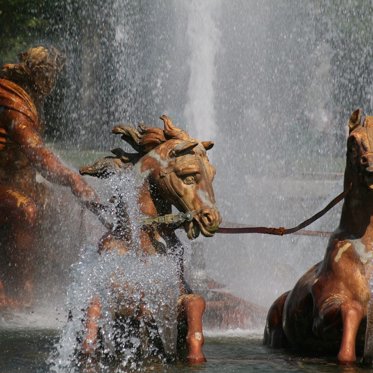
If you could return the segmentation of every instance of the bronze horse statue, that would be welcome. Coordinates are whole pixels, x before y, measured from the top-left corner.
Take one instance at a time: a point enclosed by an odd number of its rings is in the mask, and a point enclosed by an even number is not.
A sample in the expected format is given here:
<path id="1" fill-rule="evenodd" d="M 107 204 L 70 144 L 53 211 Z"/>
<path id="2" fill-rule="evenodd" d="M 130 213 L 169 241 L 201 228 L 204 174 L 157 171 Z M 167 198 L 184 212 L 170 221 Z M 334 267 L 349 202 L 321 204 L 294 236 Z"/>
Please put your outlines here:
<path id="1" fill-rule="evenodd" d="M 364 117 L 359 109 L 352 113 L 349 122 L 349 134 L 347 144 L 347 159 L 344 180 L 344 189 L 349 190 L 344 202 L 339 226 L 330 239 L 323 260 L 312 267 L 300 278 L 293 289 L 280 296 L 271 307 L 268 313 L 264 336 L 264 343 L 273 347 L 281 347 L 290 346 L 310 352 L 338 353 L 338 361 L 348 363 L 356 361 L 356 351 L 360 352 L 363 346 L 368 303 L 372 297 L 369 283 L 372 275 L 373 241 L 373 116 Z"/>
<path id="2" fill-rule="evenodd" d="M 221 221 L 219 212 L 215 205 L 215 200 L 212 185 L 216 169 L 209 162 L 206 151 L 212 148 L 213 142 L 201 142 L 191 137 L 185 132 L 175 126 L 167 116 L 160 117 L 164 123 L 164 129 L 139 125 L 137 129 L 131 126 L 118 126 L 113 129 L 113 133 L 121 135 L 122 139 L 133 147 L 138 153 L 130 154 L 120 149 L 113 150 L 114 156 L 98 160 L 94 165 L 80 168 L 82 174 L 104 178 L 121 172 L 130 166 L 142 179 L 137 202 L 141 213 L 144 217 L 143 223 L 139 228 L 139 237 L 142 254 L 149 255 L 168 255 L 182 246 L 175 233 L 176 227 L 182 223 L 189 239 L 195 239 L 200 233 L 209 238 L 216 232 Z M 187 330 L 184 338 L 187 348 L 187 360 L 192 363 L 199 363 L 206 360 L 202 350 L 204 340 L 202 328 L 202 318 L 205 307 L 205 301 L 202 296 L 192 293 L 184 279 L 183 266 L 183 252 L 179 250 L 177 259 L 179 284 L 169 284 L 179 286 L 180 296 L 178 303 L 178 320 L 186 326 Z M 133 237 L 129 228 L 130 222 L 124 208 L 117 211 L 123 221 L 102 237 L 99 246 L 100 253 L 116 250 L 120 255 L 126 255 L 131 249 Z M 86 313 L 86 334 L 82 342 L 83 354 L 90 356 L 96 352 L 99 341 L 99 321 L 102 316 L 102 303 L 97 295 L 91 302 Z M 176 207 L 181 213 L 172 215 L 172 206 Z M 127 284 L 118 284 L 124 288 Z M 187 217 L 180 220 L 183 215 Z M 141 310 L 139 316 L 145 311 Z"/>

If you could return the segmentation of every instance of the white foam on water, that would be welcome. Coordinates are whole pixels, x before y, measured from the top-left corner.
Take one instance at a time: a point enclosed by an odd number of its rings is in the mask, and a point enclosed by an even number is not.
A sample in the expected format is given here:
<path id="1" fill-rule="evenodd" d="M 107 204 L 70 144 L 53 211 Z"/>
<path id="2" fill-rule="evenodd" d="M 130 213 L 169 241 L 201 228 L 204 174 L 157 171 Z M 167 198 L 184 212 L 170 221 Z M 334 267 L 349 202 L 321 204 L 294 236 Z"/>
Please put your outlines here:
<path id="1" fill-rule="evenodd" d="M 263 331 L 264 330 L 255 328 L 256 329 L 246 329 L 234 328 L 236 329 L 216 330 L 207 330 L 203 333 L 206 337 L 215 338 L 233 338 L 237 337 L 251 339 L 262 339 L 263 337 Z"/>
<path id="2" fill-rule="evenodd" d="M 67 315 L 65 311 L 59 308 L 54 308 L 47 305 L 41 305 L 31 309 L 28 311 L 8 311 L 10 312 L 3 311 L 0 316 L 0 330 L 22 330 L 26 329 L 41 330 L 47 330 L 45 329 L 55 330 L 61 328 L 67 320 Z"/>

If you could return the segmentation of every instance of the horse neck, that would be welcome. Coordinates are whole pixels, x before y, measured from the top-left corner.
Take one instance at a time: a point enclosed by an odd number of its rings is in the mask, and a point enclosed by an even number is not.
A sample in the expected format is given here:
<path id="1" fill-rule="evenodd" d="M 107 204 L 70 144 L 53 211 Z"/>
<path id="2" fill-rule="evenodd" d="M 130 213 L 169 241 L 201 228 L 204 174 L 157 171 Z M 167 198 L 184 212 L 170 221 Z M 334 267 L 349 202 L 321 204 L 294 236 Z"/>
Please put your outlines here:
<path id="1" fill-rule="evenodd" d="M 172 209 L 172 205 L 168 202 L 157 192 L 157 188 L 150 184 L 150 182 L 147 178 L 140 189 L 138 200 L 138 204 L 141 214 L 147 217 L 151 218 L 171 213 Z M 163 245 L 167 246 L 174 241 L 176 242 L 177 240 L 174 229 L 166 227 L 160 228 L 156 226 L 143 226 L 140 230 L 140 234 L 141 246 L 144 251 L 153 254 L 160 251 L 160 247 Z"/>
<path id="2" fill-rule="evenodd" d="M 344 234 L 358 238 L 363 237 L 369 237 L 369 239 L 373 239 L 373 191 L 369 190 L 366 185 L 362 184 L 357 175 L 353 173 L 346 167 L 344 186 L 345 184 L 345 189 L 351 187 L 350 191 L 346 197 L 342 208 L 342 212 L 340 222 L 339 231 Z"/>
<path id="3" fill-rule="evenodd" d="M 152 185 L 149 179 L 145 179 L 139 191 L 138 198 L 138 204 L 140 208 L 140 212 L 147 217 L 154 217 L 165 214 L 170 213 L 172 209 L 172 205 L 161 196 L 156 187 L 157 186 Z"/>

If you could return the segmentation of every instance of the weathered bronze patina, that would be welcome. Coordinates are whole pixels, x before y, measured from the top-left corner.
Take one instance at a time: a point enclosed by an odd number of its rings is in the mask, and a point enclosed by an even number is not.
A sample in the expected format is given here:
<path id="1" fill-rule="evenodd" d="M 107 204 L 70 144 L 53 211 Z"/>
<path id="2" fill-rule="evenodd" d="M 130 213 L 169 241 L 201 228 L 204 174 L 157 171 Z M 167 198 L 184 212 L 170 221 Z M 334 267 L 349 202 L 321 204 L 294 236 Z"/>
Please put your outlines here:
<path id="1" fill-rule="evenodd" d="M 175 233 L 176 228 L 181 221 L 189 238 L 194 240 L 200 233 L 209 238 L 217 231 L 221 219 L 216 207 L 212 183 L 216 171 L 209 161 L 206 152 L 214 145 L 210 142 L 202 142 L 190 137 L 187 133 L 173 125 L 169 117 L 163 116 L 164 129 L 141 126 L 137 129 L 127 126 L 118 126 L 113 129 L 113 133 L 122 135 L 122 139 L 131 145 L 139 153 L 130 155 L 119 149 L 112 151 L 117 156 L 103 159 L 90 166 L 81 168 L 81 173 L 101 177 L 106 177 L 131 165 L 143 179 L 138 198 L 138 204 L 144 217 L 140 223 L 140 238 L 142 251 L 149 255 L 179 255 L 178 262 L 180 279 L 179 284 L 181 296 L 179 302 L 180 320 L 187 323 L 186 343 L 188 351 L 187 358 L 189 362 L 201 362 L 206 360 L 202 348 L 204 341 L 202 330 L 202 317 L 205 307 L 205 300 L 200 295 L 194 294 L 189 290 L 184 279 L 182 246 Z M 124 255 L 133 245 L 126 214 L 121 210 L 118 214 L 122 213 L 122 223 L 103 237 L 100 246 L 101 251 L 116 250 Z M 87 312 L 87 332 L 82 349 L 88 354 L 93 354 L 97 346 L 98 320 L 101 316 L 101 299 L 95 298 Z M 183 216 L 171 215 L 173 205 L 183 214 Z"/>
<path id="2" fill-rule="evenodd" d="M 265 343 L 273 347 L 294 346 L 308 351 L 327 352 L 338 351 L 338 360 L 342 362 L 354 362 L 356 358 L 356 348 L 361 348 L 364 340 L 364 326 L 367 313 L 367 307 L 371 296 L 369 284 L 372 273 L 373 243 L 373 116 L 363 118 L 361 110 L 357 110 L 351 116 L 349 123 L 349 135 L 347 143 L 347 161 L 344 180 L 344 189 L 351 189 L 345 198 L 339 227 L 331 237 L 323 260 L 311 268 L 296 284 L 293 290 L 280 296 L 271 307 L 268 314 L 264 337 Z"/>
<path id="3" fill-rule="evenodd" d="M 44 126 L 41 120 L 44 100 L 54 87 L 59 72 L 63 65 L 63 59 L 60 53 L 54 48 L 35 47 L 21 54 L 19 63 L 4 65 L 0 71 L 0 227 L 1 231 L 0 242 L 0 308 L 31 303 L 32 295 L 34 264 L 36 253 L 35 241 L 40 215 L 46 202 L 47 188 L 36 180 L 38 172 L 49 181 L 70 187 L 73 193 L 83 201 L 95 200 L 95 193 L 78 174 L 66 167 L 45 145 L 42 138 Z"/>

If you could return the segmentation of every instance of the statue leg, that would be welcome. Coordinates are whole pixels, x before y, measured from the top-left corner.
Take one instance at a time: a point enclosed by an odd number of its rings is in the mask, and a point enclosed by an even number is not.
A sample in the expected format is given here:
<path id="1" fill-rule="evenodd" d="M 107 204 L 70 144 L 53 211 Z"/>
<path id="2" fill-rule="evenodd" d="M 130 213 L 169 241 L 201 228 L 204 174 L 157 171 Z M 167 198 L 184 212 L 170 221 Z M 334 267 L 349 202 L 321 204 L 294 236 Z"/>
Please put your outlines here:
<path id="1" fill-rule="evenodd" d="M 10 307 L 14 308 L 18 306 L 18 303 L 13 299 L 9 298 L 9 297 L 5 289 L 4 282 L 0 280 L 0 311 L 2 308 L 6 308 Z"/>
<path id="2" fill-rule="evenodd" d="M 2 217 L 0 223 L 8 225 L 4 257 L 7 257 L 7 264 L 9 271 L 8 278 L 3 279 L 13 287 L 13 291 L 20 300 L 23 305 L 30 303 L 32 298 L 34 263 L 35 259 L 35 229 L 38 209 L 33 200 L 15 189 L 0 187 L 0 216 Z"/>
<path id="3" fill-rule="evenodd" d="M 338 355 L 338 361 L 345 363 L 356 362 L 356 354 L 355 350 L 356 346 L 356 339 L 359 327 L 364 315 L 364 307 L 359 303 L 352 300 L 346 300 L 342 303 L 331 303 L 321 306 L 321 309 L 314 321 L 313 326 L 313 332 L 317 337 L 322 338 L 324 334 L 329 332 L 332 329 L 339 329 L 342 322 L 342 337 Z"/>
<path id="4" fill-rule="evenodd" d="M 100 239 L 99 244 L 99 252 L 100 254 L 104 252 L 109 251 L 116 250 L 120 255 L 124 255 L 125 254 L 129 251 L 127 246 L 124 241 L 114 236 L 109 232 L 104 234 L 104 236 Z"/>
<path id="5" fill-rule="evenodd" d="M 11 249 L 10 261 L 14 270 L 14 275 L 13 279 L 14 287 L 14 291 L 17 299 L 24 305 L 29 305 L 32 303 L 34 283 L 35 259 L 35 249 L 34 245 L 35 241 L 35 235 L 31 228 L 32 227 L 21 227 L 17 225 L 13 227 L 13 232 L 14 244 Z"/>
<path id="6" fill-rule="evenodd" d="M 356 338 L 357 334 L 361 321 L 364 316 L 364 310 L 361 304 L 355 301 L 350 301 L 342 304 L 341 308 L 341 312 L 343 327 L 343 331 L 341 344 L 340 349 L 338 355 L 338 360 L 345 363 L 354 362 L 356 361 L 356 355 L 355 351 L 356 343 Z"/>
<path id="7" fill-rule="evenodd" d="M 97 348 L 98 338 L 99 325 L 99 321 L 101 317 L 101 302 L 97 296 L 92 299 L 92 300 L 87 310 L 85 328 L 86 326 L 86 333 L 82 343 L 82 352 L 85 356 L 89 357 L 93 356 Z"/>
<path id="8" fill-rule="evenodd" d="M 180 300 L 181 312 L 184 314 L 187 325 L 187 333 L 186 337 L 187 351 L 187 361 L 190 363 L 201 363 L 206 361 L 205 355 L 202 350 L 202 347 L 204 343 L 204 338 L 202 328 L 202 318 L 205 308 L 206 303 L 203 297 L 199 295 L 193 294 L 189 294 L 187 295 L 183 295 Z"/>
<path id="9" fill-rule="evenodd" d="M 282 326 L 283 312 L 284 304 L 288 296 L 289 292 L 283 294 L 273 303 L 268 312 L 264 334 L 263 344 L 273 348 L 283 348 L 287 346 L 288 342 L 286 337 Z"/>

